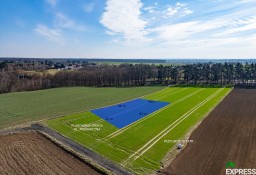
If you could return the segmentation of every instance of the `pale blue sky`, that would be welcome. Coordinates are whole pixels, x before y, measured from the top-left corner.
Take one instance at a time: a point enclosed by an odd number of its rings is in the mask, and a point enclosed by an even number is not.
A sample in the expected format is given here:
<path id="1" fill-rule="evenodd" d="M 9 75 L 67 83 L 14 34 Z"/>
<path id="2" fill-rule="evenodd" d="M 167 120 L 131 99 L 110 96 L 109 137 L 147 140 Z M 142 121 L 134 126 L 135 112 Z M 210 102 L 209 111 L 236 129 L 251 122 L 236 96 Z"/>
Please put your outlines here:
<path id="1" fill-rule="evenodd" d="M 0 57 L 10 56 L 19 57 L 63 57 L 86 58 L 256 58 L 256 0 L 182 0 L 178 1 L 174 0 L 0 0 Z"/>

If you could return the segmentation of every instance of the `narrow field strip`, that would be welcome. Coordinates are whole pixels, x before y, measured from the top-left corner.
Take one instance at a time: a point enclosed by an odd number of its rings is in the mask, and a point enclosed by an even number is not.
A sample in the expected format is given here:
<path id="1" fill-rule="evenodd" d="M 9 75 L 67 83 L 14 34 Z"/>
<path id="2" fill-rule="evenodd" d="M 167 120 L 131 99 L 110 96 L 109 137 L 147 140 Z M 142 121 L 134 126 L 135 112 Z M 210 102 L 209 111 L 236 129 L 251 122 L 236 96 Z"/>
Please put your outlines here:
<path id="1" fill-rule="evenodd" d="M 161 95 L 161 94 L 158 96 L 153 98 L 151 97 L 147 98 L 151 100 L 153 100 L 151 99 L 158 100 L 159 100 L 163 98 L 164 97 L 165 97 L 176 94 L 185 90 L 189 88 L 184 88 L 182 89 L 181 89 L 177 91 L 172 92 L 166 95 L 167 94 Z"/>
<path id="2" fill-rule="evenodd" d="M 126 165 L 130 164 L 141 156 L 153 146 L 161 139 L 172 130 L 180 123 L 188 117 L 198 109 L 209 101 L 222 91 L 225 88 L 221 88 L 215 92 L 207 98 L 198 104 L 183 115 L 175 121 L 170 125 L 163 130 L 157 135 L 149 141 L 142 147 L 138 150 L 122 163 L 122 165 L 126 166 Z"/>
<path id="3" fill-rule="evenodd" d="M 106 137 L 105 139 L 112 138 L 113 138 L 117 136 L 127 130 L 136 125 L 153 116 L 166 109 L 167 109 L 172 106 L 183 101 L 200 92 L 205 89 L 200 89 L 196 91 L 186 96 L 185 96 L 178 100 L 157 111 L 139 120 L 138 120 L 135 122 L 123 128 L 118 130 L 111 134 Z"/>
<path id="4" fill-rule="evenodd" d="M 166 88 L 160 90 L 146 95 L 144 95 L 138 98 L 145 98 L 149 96 L 152 97 L 160 96 L 162 91 L 168 92 L 172 92 L 176 90 L 175 88 L 170 88 L 166 87 Z"/>

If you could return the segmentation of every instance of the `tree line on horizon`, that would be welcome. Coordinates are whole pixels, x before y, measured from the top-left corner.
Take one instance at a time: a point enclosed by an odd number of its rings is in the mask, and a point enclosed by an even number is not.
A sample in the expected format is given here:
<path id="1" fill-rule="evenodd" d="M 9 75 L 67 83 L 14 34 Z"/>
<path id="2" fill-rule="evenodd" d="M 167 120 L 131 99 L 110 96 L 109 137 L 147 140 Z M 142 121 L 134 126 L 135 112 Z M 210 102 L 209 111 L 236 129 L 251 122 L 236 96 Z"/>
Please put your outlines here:
<path id="1" fill-rule="evenodd" d="M 159 64 L 161 65 L 147 64 L 123 64 L 117 65 L 95 64 L 84 65 L 82 69 L 76 70 L 60 70 L 54 75 L 47 74 L 45 73 L 41 75 L 21 75 L 19 70 L 15 69 L 12 64 L 0 63 L 0 93 L 4 93 L 20 91 L 26 91 L 62 87 L 82 86 L 91 87 L 117 87 L 136 86 L 159 85 L 190 84 L 188 85 L 209 84 L 218 84 L 222 85 L 227 84 L 239 84 L 243 85 L 254 84 L 256 83 L 256 64 L 252 63 L 251 64 L 233 63 L 229 63 L 201 63 L 173 66 L 175 65 L 167 65 Z"/>

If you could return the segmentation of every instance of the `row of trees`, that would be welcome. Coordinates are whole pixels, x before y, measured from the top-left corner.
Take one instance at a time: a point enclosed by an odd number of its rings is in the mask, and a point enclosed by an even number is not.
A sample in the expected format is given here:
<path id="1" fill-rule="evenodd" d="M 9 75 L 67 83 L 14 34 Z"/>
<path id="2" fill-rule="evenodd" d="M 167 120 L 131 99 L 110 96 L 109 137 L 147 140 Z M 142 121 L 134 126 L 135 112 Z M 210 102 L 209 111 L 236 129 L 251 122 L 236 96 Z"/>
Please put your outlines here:
<path id="1" fill-rule="evenodd" d="M 250 83 L 255 82 L 256 78 L 256 64 L 240 64 L 242 63 L 232 64 L 225 63 L 223 64 L 218 63 L 216 64 L 198 64 L 188 65 L 184 66 L 184 77 L 185 83 L 191 83 L 191 82 L 195 84 L 200 83 L 204 83 L 225 84 L 238 84 L 236 83 L 242 84 L 246 84 Z"/>
<path id="2" fill-rule="evenodd" d="M 197 63 L 199 64 L 192 64 L 176 66 L 168 65 L 131 64 L 111 65 L 87 65 L 82 69 L 70 71 L 66 70 L 62 70 L 55 74 L 56 75 L 45 74 L 33 76 L 21 76 L 19 72 L 9 71 L 5 68 L 0 69 L 0 93 L 15 91 L 33 90 L 57 87 L 78 86 L 107 87 L 105 86 L 141 86 L 150 85 L 189 84 L 255 84 L 256 80 L 256 64 L 244 64 L 238 63 L 234 64 L 228 63 L 203 64 Z"/>
<path id="3" fill-rule="evenodd" d="M 190 64 L 182 66 L 162 65 L 134 64 L 122 64 L 118 66 L 112 65 L 88 66 L 81 70 L 75 71 L 62 71 L 58 72 L 55 76 L 51 78 L 51 86 L 101 86 L 140 86 L 157 84 L 161 85 L 178 84 L 235 84 L 239 83 L 242 84 L 254 83 L 256 80 L 256 64 L 244 64 L 238 63 L 234 64 L 224 63 L 225 64 L 218 63 L 213 64 Z"/>

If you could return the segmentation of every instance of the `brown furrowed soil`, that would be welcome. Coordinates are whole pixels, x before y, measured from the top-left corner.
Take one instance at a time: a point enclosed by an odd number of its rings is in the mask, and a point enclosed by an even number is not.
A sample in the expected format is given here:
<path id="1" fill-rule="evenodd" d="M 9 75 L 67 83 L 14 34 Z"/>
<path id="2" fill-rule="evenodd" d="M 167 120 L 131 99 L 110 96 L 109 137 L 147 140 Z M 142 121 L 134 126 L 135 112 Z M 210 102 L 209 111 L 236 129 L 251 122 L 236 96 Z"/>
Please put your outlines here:
<path id="1" fill-rule="evenodd" d="M 234 89 L 210 114 L 193 133 L 190 139 L 194 141 L 193 143 L 189 143 L 185 149 L 176 157 L 169 167 L 165 168 L 163 173 L 173 175 L 224 175 L 226 170 L 226 163 L 230 161 L 234 163 L 236 168 L 256 168 L 256 89 Z"/>
<path id="2" fill-rule="evenodd" d="M 64 174 L 73 175 L 98 175 L 99 173 L 76 158 L 70 154 L 66 152 L 61 148 L 53 143 L 42 135 L 36 132 L 28 132 L 24 133 L 20 133 L 5 135 L 0 135 L 0 174 L 21 175 L 37 175 L 35 174 L 52 175 L 59 174 L 66 175 Z"/>

